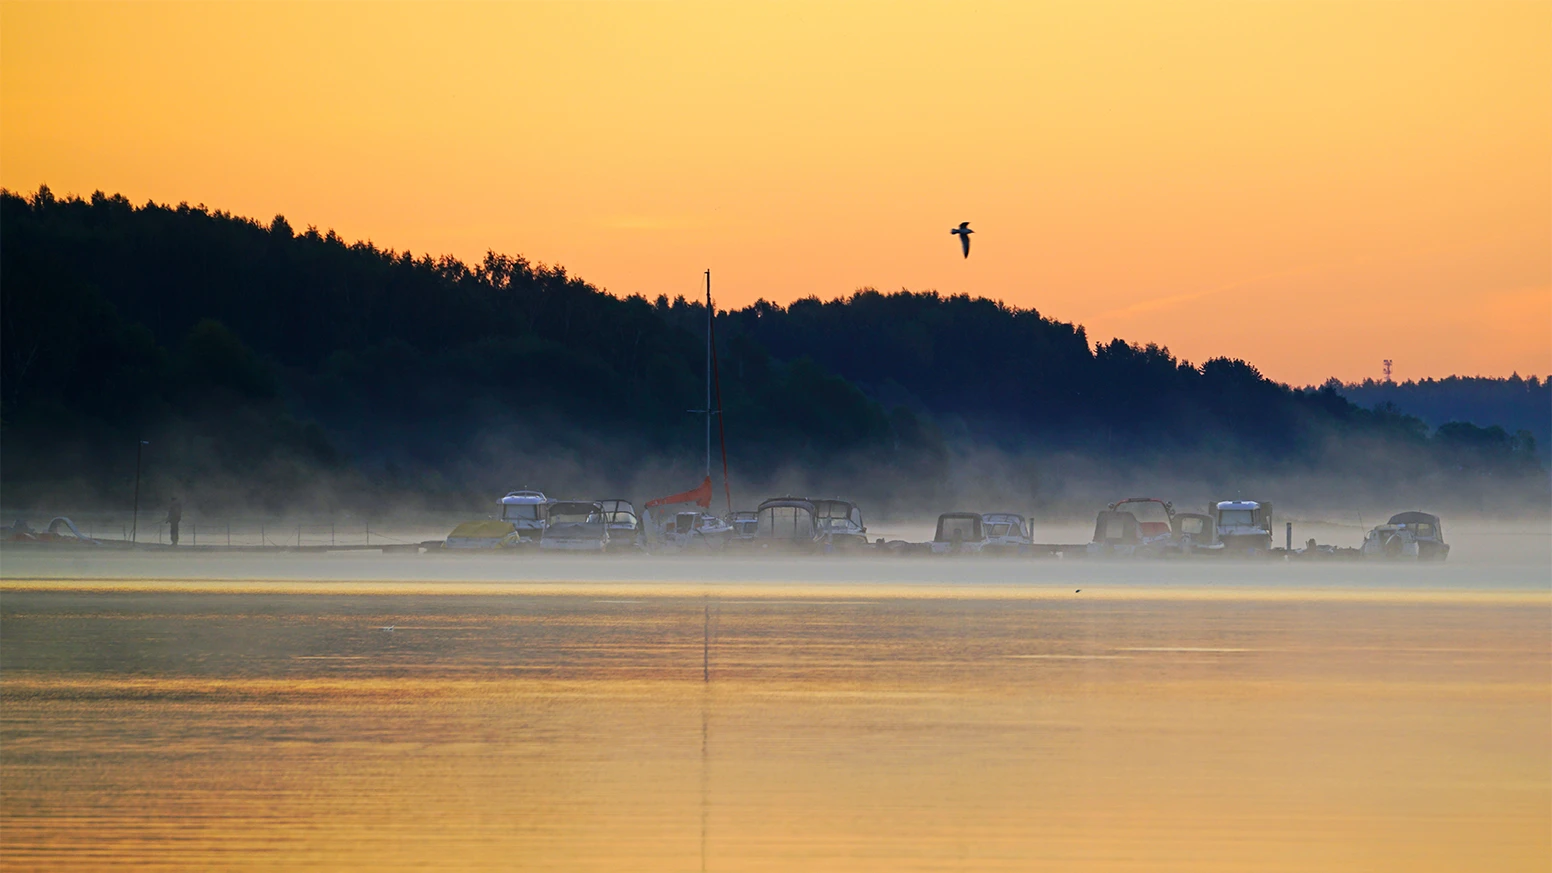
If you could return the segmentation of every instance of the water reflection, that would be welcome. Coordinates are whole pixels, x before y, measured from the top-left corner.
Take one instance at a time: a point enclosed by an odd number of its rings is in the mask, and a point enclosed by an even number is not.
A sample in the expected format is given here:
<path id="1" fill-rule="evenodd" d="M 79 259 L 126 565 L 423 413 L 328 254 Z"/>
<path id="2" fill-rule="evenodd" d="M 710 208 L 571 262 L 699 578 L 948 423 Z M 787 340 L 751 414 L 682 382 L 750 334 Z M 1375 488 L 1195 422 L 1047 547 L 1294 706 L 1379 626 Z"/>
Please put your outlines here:
<path id="1" fill-rule="evenodd" d="M 288 595 L 7 591 L 0 603 L 1 856 L 7 869 L 95 869 L 109 864 L 675 870 L 1128 869 L 1545 869 L 1551 804 L 1547 603 L 1533 600 L 1149 599 L 990 600 L 890 595 L 827 599 L 808 588 L 744 597 L 674 594 L 647 587 L 613 596 Z"/>

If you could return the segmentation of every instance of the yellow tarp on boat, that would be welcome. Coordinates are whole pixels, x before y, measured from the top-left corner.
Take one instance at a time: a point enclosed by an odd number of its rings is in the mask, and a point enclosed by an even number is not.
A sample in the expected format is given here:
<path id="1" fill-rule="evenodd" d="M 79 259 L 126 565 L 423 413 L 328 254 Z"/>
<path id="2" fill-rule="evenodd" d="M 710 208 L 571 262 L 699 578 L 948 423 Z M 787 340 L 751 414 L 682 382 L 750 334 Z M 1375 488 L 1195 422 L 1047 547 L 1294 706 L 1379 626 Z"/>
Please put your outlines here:
<path id="1" fill-rule="evenodd" d="M 513 527 L 511 523 L 497 520 L 482 520 L 460 523 L 447 537 L 448 541 L 490 540 L 494 542 L 500 540 L 513 532 Z"/>

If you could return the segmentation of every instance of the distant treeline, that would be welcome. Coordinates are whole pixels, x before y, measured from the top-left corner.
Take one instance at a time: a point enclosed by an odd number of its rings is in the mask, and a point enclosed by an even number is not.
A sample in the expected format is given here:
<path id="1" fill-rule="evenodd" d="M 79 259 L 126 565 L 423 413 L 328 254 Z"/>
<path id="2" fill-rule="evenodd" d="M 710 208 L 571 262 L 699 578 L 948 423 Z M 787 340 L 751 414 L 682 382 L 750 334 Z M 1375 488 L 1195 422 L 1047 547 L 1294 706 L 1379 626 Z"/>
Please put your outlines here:
<path id="1" fill-rule="evenodd" d="M 267 224 L 198 206 L 133 205 L 120 195 L 57 199 L 45 188 L 28 197 L 0 192 L 0 476 L 8 505 L 128 491 L 137 439 L 152 440 L 165 489 L 199 490 L 202 501 L 269 505 L 387 499 L 410 493 L 451 504 L 572 473 L 591 481 L 636 486 L 647 469 L 676 484 L 702 463 L 704 389 L 704 306 L 694 301 L 612 296 L 557 268 L 493 253 L 477 264 L 386 250 L 309 228 L 299 233 L 279 215 Z M 1183 477 L 1206 465 L 1400 476 L 1423 469 L 1545 484 L 1531 432 L 1466 424 L 1430 427 L 1395 405 L 1355 406 L 1337 385 L 1301 391 L 1268 380 L 1247 362 L 1219 358 L 1196 367 L 1153 345 L 1092 344 L 1082 328 L 984 299 L 863 291 L 842 300 L 760 304 L 717 315 L 720 388 L 736 478 L 773 482 L 795 468 L 812 477 L 880 483 L 904 496 L 931 494 L 951 473 L 951 460 L 964 445 L 987 445 L 1023 457 L 1084 455 L 1118 465 L 1167 466 Z"/>
<path id="2" fill-rule="evenodd" d="M 1506 378 L 1450 376 L 1446 378 L 1398 382 L 1366 380 L 1360 383 L 1334 384 L 1335 388 L 1358 405 L 1366 407 L 1391 404 L 1421 419 L 1432 428 L 1453 422 L 1495 423 L 1509 434 L 1522 430 L 1532 433 L 1545 463 L 1552 448 L 1552 380 L 1543 380 L 1534 375 L 1524 378 L 1516 374 Z"/>

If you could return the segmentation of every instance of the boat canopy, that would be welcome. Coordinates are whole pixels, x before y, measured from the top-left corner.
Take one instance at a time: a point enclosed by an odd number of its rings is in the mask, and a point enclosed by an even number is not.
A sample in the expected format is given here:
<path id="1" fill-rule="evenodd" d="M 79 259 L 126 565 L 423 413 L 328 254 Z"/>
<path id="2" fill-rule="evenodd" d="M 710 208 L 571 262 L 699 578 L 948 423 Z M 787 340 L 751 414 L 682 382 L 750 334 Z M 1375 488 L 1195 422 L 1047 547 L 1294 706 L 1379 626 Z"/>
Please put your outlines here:
<path id="1" fill-rule="evenodd" d="M 1140 528 L 1136 516 L 1130 513 L 1114 510 L 1104 510 L 1097 515 L 1093 542 L 1109 545 L 1134 545 L 1140 542 Z"/>
<path id="2" fill-rule="evenodd" d="M 1418 511 L 1409 511 L 1393 515 L 1389 520 L 1388 524 L 1395 525 L 1405 525 L 1413 530 L 1414 534 L 1421 537 L 1432 537 L 1443 541 L 1442 526 L 1438 517 L 1432 514 Z"/>
<path id="3" fill-rule="evenodd" d="M 1023 515 L 1015 513 L 986 513 L 981 517 L 990 537 L 1003 537 L 1008 536 L 1021 537 L 1025 535 Z"/>
<path id="4" fill-rule="evenodd" d="M 1134 498 L 1123 499 L 1110 505 L 1108 510 L 1123 512 L 1133 515 L 1137 519 L 1141 536 L 1148 537 L 1167 535 L 1171 532 L 1171 519 L 1174 513 L 1173 505 L 1156 498 Z"/>
<path id="5" fill-rule="evenodd" d="M 862 533 L 866 531 L 860 509 L 853 503 L 839 499 L 814 499 L 810 501 L 814 507 L 817 526 L 822 530 L 831 533 Z"/>
<path id="6" fill-rule="evenodd" d="M 983 540 L 983 520 L 981 514 L 964 512 L 940 514 L 937 524 L 934 541 L 941 543 L 964 542 L 977 542 Z"/>
<path id="7" fill-rule="evenodd" d="M 813 542 L 818 534 L 814 504 L 806 499 L 789 497 L 766 500 L 758 507 L 756 533 L 757 538 L 802 542 Z"/>

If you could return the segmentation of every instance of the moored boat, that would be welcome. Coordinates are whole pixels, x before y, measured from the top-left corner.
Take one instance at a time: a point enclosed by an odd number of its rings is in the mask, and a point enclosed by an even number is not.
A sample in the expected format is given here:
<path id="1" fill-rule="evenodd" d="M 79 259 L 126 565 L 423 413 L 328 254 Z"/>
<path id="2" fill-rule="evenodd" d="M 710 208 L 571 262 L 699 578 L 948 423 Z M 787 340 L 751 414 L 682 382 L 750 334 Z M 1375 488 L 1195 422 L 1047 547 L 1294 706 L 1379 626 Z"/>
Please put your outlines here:
<path id="1" fill-rule="evenodd" d="M 1377 526 L 1370 531 L 1360 549 L 1362 557 L 1398 560 L 1445 561 L 1451 547 L 1443 540 L 1441 523 L 1437 515 L 1415 511 L 1394 514 L 1386 524 Z"/>
<path id="2" fill-rule="evenodd" d="M 480 550 L 517 547 L 536 543 L 543 531 L 550 501 L 541 491 L 511 491 L 499 500 L 500 517 L 470 521 L 458 524 L 442 543 L 442 548 L 456 550 Z"/>
<path id="3" fill-rule="evenodd" d="M 596 501 L 562 501 L 551 504 L 548 508 L 548 522 L 540 539 L 540 548 L 545 551 L 572 551 L 601 553 L 608 549 L 610 542 L 609 526 L 601 503 Z"/>
<path id="4" fill-rule="evenodd" d="M 1245 557 L 1263 557 L 1270 554 L 1272 546 L 1272 503 L 1252 500 L 1229 500 L 1216 502 L 1210 509 L 1215 521 L 1215 540 L 1223 545 L 1224 554 Z"/>

